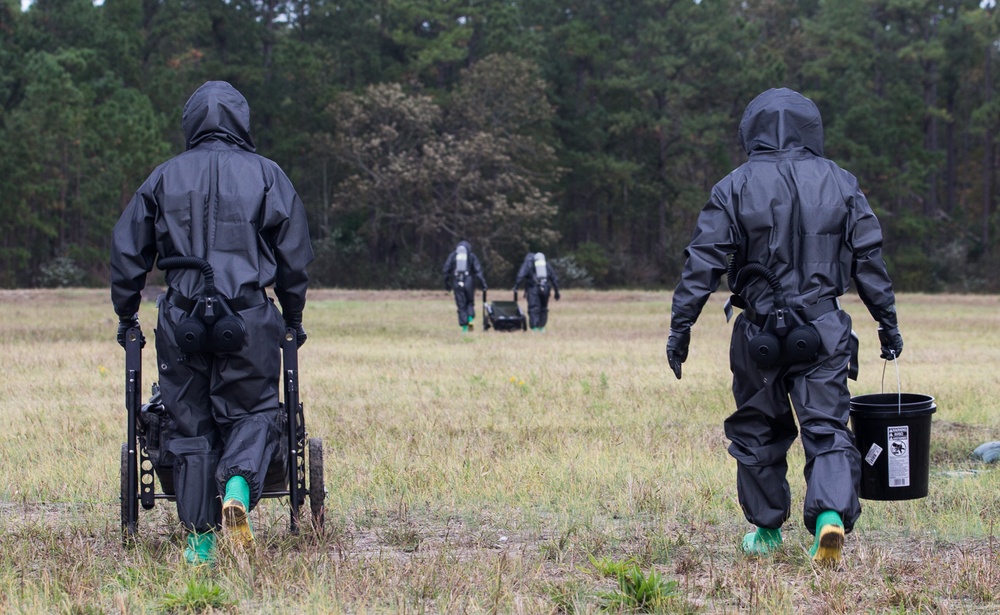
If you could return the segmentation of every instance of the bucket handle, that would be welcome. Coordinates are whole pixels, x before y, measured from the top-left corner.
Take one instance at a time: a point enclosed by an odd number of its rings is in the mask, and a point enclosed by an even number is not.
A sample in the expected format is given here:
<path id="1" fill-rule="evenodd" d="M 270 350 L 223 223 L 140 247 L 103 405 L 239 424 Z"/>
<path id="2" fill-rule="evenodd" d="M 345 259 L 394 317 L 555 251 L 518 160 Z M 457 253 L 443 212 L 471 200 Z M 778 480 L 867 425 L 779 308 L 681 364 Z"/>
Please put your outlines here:
<path id="1" fill-rule="evenodd" d="M 901 383 L 898 365 L 898 359 L 896 358 L 894 350 L 889 350 L 893 357 L 892 362 L 895 366 L 897 383 L 897 394 L 898 414 L 901 414 Z M 886 359 L 883 366 L 882 381 L 882 393 L 885 393 L 884 384 L 885 386 L 885 373 L 888 361 L 890 360 Z"/>

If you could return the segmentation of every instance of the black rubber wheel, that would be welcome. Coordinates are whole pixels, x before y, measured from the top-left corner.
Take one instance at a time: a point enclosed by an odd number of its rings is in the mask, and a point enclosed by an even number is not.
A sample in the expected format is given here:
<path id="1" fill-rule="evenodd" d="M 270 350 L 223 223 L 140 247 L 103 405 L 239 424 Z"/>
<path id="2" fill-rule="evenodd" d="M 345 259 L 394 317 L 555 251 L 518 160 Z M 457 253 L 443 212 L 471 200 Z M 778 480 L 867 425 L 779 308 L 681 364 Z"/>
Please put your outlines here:
<path id="1" fill-rule="evenodd" d="M 324 481 L 323 454 L 322 442 L 320 438 L 310 438 L 307 443 L 308 449 L 308 465 L 309 483 L 308 488 L 312 523 L 315 530 L 322 530 L 324 525 L 325 509 L 325 497 L 326 493 Z"/>

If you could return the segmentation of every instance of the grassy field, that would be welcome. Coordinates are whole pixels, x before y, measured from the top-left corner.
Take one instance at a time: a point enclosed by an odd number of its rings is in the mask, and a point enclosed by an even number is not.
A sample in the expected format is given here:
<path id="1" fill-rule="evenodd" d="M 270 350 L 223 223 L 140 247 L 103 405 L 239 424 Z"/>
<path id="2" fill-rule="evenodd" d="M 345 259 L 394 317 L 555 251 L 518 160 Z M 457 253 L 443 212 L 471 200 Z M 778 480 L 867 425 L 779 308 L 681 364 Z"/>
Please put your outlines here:
<path id="1" fill-rule="evenodd" d="M 794 514 L 784 529 L 786 549 L 771 559 L 745 558 L 737 548 L 749 529 L 735 498 L 735 463 L 728 455 L 721 423 L 731 410 L 728 335 L 719 297 L 714 297 L 694 330 L 691 356 L 678 383 L 665 362 L 670 293 L 565 291 L 543 334 L 482 332 L 479 304 L 476 331 L 462 336 L 447 293 L 315 291 L 305 313 L 309 340 L 300 353 L 307 430 L 325 443 L 326 531 L 289 535 L 287 501 L 266 499 L 252 515 L 260 540 L 250 554 L 223 547 L 215 570 L 192 570 L 180 561 L 184 534 L 170 502 L 140 513 L 138 545 L 121 547 L 119 449 L 125 438 L 122 352 L 114 340 L 116 327 L 107 291 L 2 291 L 0 302 L 0 613 L 157 613 L 161 612 L 322 613 L 351 612 L 542 613 L 648 610 L 700 613 L 992 613 L 1000 610 L 1000 553 L 994 521 L 1000 513 L 998 470 L 969 458 L 976 445 L 1000 439 L 1000 297 L 901 295 L 898 308 L 906 346 L 898 367 L 903 391 L 935 396 L 928 498 L 891 502 L 863 501 L 864 513 L 845 546 L 845 562 L 837 569 L 814 568 L 806 553 L 812 539 L 802 526 L 802 453 L 796 442 L 789 462 Z M 896 370 L 879 360 L 875 326 L 856 298 L 844 302 L 862 339 L 861 374 L 852 394 L 896 390 Z M 152 345 L 144 351 L 145 390 L 156 376 Z M 150 338 L 156 307 L 146 302 L 140 316 Z"/>

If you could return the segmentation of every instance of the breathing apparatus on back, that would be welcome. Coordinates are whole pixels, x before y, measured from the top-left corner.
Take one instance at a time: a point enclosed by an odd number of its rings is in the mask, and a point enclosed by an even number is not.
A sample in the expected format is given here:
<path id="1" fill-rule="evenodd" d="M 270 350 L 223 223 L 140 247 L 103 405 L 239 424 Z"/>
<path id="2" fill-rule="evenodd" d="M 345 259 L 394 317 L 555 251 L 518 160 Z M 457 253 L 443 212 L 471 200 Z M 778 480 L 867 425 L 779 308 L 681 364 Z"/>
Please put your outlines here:
<path id="1" fill-rule="evenodd" d="M 533 258 L 534 270 L 534 276 L 542 292 L 547 292 L 548 286 L 548 271 L 546 259 L 544 254 L 540 252 L 536 252 Z"/>
<path id="2" fill-rule="evenodd" d="M 175 329 L 175 342 L 181 351 L 188 354 L 202 352 L 232 352 L 240 350 L 243 346 L 246 336 L 245 326 L 242 318 L 232 310 L 225 297 L 218 293 L 214 283 L 214 273 L 210 264 L 203 259 L 195 257 L 170 257 L 158 260 L 158 267 L 162 270 L 184 268 L 201 269 L 204 283 L 204 291 Z"/>
<path id="3" fill-rule="evenodd" d="M 466 275 L 469 273 L 468 260 L 469 256 L 468 251 L 465 245 L 461 244 L 456 248 L 455 257 L 455 266 L 454 273 L 456 280 L 456 284 L 460 287 L 464 287 L 465 279 Z"/>
<path id="4" fill-rule="evenodd" d="M 751 339 L 749 345 L 750 358 L 761 368 L 808 362 L 817 356 L 821 343 L 817 329 L 810 323 L 806 323 L 795 310 L 786 306 L 782 287 L 776 275 L 766 267 L 758 263 L 749 263 L 738 268 L 735 257 L 729 262 L 728 282 L 735 299 L 742 301 L 740 293 L 752 277 L 763 277 L 768 284 L 774 296 L 774 306 L 772 312 L 767 315 L 760 332 Z"/>

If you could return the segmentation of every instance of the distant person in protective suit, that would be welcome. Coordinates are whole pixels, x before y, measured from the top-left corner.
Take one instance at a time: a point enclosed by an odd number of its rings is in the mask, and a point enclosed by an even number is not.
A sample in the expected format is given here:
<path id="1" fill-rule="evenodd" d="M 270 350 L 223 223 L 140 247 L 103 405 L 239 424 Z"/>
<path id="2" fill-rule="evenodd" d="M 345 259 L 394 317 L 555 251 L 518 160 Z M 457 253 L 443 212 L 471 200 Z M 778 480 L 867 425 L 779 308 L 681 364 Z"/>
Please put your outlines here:
<path id="1" fill-rule="evenodd" d="M 692 327 L 724 273 L 733 292 L 731 304 L 742 309 L 733 328 L 730 356 L 736 411 L 724 421 L 730 454 L 736 459 L 739 502 L 748 521 L 757 527 L 742 540 L 745 553 L 765 556 L 782 546 L 781 527 L 791 514 L 786 454 L 797 435 L 796 414 L 805 454 L 806 491 L 803 510 L 805 526 L 815 537 L 810 553 L 817 562 L 839 563 L 845 532 L 850 532 L 860 515 L 859 491 L 861 459 L 848 426 L 850 397 L 847 382 L 857 348 L 850 315 L 841 310 L 838 299 L 853 281 L 863 302 L 877 323 L 882 358 L 896 360 L 904 345 L 897 324 L 895 298 L 883 258 L 881 228 L 855 177 L 824 157 L 821 116 L 814 102 L 789 89 L 770 89 L 748 104 L 739 127 L 739 139 L 750 159 L 714 186 L 687 247 L 685 267 L 674 293 L 667 357 L 678 380 L 688 351 Z"/>
<path id="2" fill-rule="evenodd" d="M 558 280 L 554 270 L 547 262 L 544 254 L 540 252 L 528 252 L 518 272 L 513 289 L 514 293 L 523 283 L 525 287 L 525 294 L 528 305 L 529 326 L 534 331 L 543 332 L 547 322 L 549 297 L 554 294 L 554 298 L 558 301 L 560 297 Z"/>
<path id="3" fill-rule="evenodd" d="M 475 309 L 475 282 L 477 279 L 483 291 L 488 290 L 479 259 L 473 252 L 468 241 L 460 241 L 454 251 L 450 253 L 443 267 L 444 285 L 446 291 L 454 291 L 455 302 L 457 310 L 458 322 L 464 333 L 474 327 Z"/>
<path id="4" fill-rule="evenodd" d="M 250 133 L 250 109 L 244 96 L 227 82 L 209 81 L 196 90 L 183 108 L 182 122 L 187 150 L 157 167 L 133 196 L 113 230 L 111 256 L 111 291 L 113 306 L 119 318 L 118 341 L 124 347 L 127 329 L 138 326 L 139 295 L 155 262 L 171 256 L 205 260 L 210 265 L 223 310 L 241 323 L 246 336 L 239 348 L 217 351 L 210 345 L 190 345 L 174 331 L 204 317 L 205 275 L 197 268 L 170 269 L 166 273 L 167 293 L 158 298 L 158 319 L 155 332 L 159 388 L 174 436 L 164 447 L 172 462 L 178 517 L 190 531 L 184 557 L 193 564 L 214 562 L 216 532 L 224 526 L 236 542 L 248 546 L 254 538 L 248 515 L 262 494 L 266 472 L 280 444 L 279 409 L 280 344 L 287 326 L 296 331 L 298 346 L 307 340 L 302 321 L 308 283 L 306 267 L 314 259 L 303 205 L 286 174 L 272 161 L 257 154 Z M 265 293 L 271 285 L 281 311 Z"/>

